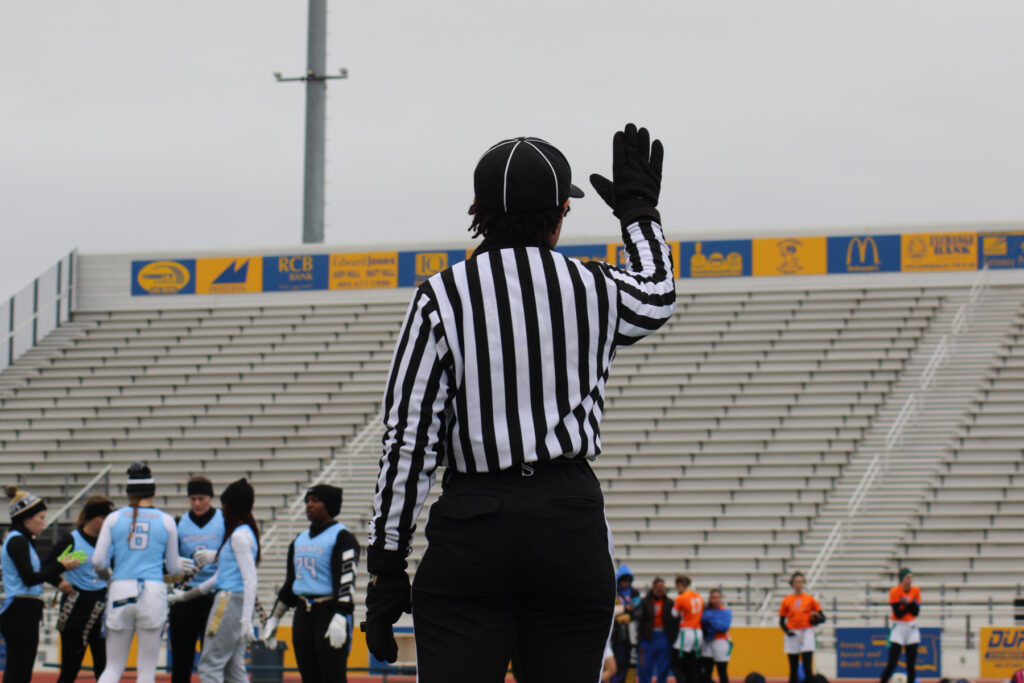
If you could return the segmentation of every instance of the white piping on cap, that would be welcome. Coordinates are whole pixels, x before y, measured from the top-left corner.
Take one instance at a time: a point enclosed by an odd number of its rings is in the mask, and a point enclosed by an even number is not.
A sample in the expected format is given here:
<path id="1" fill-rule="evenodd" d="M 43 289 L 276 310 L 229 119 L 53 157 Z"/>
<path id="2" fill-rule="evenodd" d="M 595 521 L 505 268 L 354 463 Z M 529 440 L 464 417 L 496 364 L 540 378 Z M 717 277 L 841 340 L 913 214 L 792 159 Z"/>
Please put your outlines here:
<path id="1" fill-rule="evenodd" d="M 551 170 L 554 179 L 555 187 L 555 206 L 559 206 L 559 188 L 557 174 L 550 161 L 543 151 L 527 139 L 525 142 L 538 152 L 545 161 Z"/>
<path id="2" fill-rule="evenodd" d="M 506 165 L 503 181 L 503 201 L 504 211 L 508 213 L 507 202 L 507 187 L 508 173 L 512 157 L 519 145 L 520 141 L 517 140 L 509 154 Z"/>

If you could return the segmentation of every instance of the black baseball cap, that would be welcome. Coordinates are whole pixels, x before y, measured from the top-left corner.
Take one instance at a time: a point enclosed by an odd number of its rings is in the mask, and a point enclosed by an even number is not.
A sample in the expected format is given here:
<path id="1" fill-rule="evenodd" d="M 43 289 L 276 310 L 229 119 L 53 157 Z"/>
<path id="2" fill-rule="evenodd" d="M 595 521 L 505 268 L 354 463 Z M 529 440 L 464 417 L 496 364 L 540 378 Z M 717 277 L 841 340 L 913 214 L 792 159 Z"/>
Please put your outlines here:
<path id="1" fill-rule="evenodd" d="M 584 196 L 583 191 L 571 183 L 571 169 L 564 155 L 555 147 L 542 139 L 531 137 L 519 137 L 499 142 L 486 151 L 478 162 L 474 174 L 475 203 L 479 208 L 506 213 L 523 213 L 557 208 L 562 206 L 568 197 L 579 198 Z"/>

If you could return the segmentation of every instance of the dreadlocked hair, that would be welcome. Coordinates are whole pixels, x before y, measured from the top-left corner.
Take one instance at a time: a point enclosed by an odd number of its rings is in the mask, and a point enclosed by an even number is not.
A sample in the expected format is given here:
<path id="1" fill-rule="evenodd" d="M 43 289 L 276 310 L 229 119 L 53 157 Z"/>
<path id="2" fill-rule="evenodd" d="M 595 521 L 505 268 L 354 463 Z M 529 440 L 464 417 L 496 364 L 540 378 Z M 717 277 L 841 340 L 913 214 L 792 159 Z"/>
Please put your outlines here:
<path id="1" fill-rule="evenodd" d="M 548 236 L 554 232 L 567 211 L 561 207 L 526 213 L 505 213 L 479 208 L 474 201 L 467 213 L 473 217 L 472 222 L 468 229 L 472 234 L 472 238 L 494 236 L 501 236 L 509 241 L 526 246 L 547 246 Z"/>

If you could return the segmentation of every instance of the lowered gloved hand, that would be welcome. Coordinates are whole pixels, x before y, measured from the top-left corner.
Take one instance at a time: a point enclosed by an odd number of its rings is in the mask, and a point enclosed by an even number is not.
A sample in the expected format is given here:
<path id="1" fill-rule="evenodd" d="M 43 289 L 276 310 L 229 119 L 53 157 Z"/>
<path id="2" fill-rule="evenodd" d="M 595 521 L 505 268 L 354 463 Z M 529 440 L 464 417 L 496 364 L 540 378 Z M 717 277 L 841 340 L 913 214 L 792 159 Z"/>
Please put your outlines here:
<path id="1" fill-rule="evenodd" d="M 363 625 L 368 649 L 379 661 L 391 663 L 397 661 L 398 649 L 393 630 L 393 626 L 404 612 L 411 612 L 411 591 L 409 579 L 406 571 L 407 563 L 403 554 L 397 551 L 388 551 L 369 548 L 367 554 L 367 563 L 368 571 L 372 577 L 367 589 L 366 605 L 367 609 L 366 620 Z"/>
<path id="2" fill-rule="evenodd" d="M 193 558 L 197 567 L 201 568 L 216 561 L 217 557 L 218 551 L 213 549 L 201 549 L 193 552 Z"/>
<path id="3" fill-rule="evenodd" d="M 598 174 L 592 174 L 589 179 L 596 191 L 612 209 L 615 216 L 619 218 L 624 227 L 640 218 L 650 218 L 660 222 L 660 216 L 656 208 L 660 194 L 664 149 L 659 139 L 651 143 L 649 132 L 644 128 L 637 129 L 636 124 L 628 123 L 623 131 L 616 132 L 613 139 L 613 179 L 609 180 Z"/>
<path id="4" fill-rule="evenodd" d="M 179 564 L 181 573 L 187 578 L 194 576 L 198 569 L 196 564 L 192 559 L 185 557 L 179 557 Z"/>
<path id="5" fill-rule="evenodd" d="M 278 641 L 275 636 L 279 625 L 279 621 L 277 617 L 271 616 L 267 621 L 264 626 L 262 639 L 267 648 L 276 650 Z"/>
<path id="6" fill-rule="evenodd" d="M 348 638 L 348 623 L 346 617 L 341 614 L 335 614 L 329 624 L 325 635 L 333 649 L 340 649 L 344 647 Z"/>
<path id="7" fill-rule="evenodd" d="M 241 633 L 243 641 L 247 647 L 257 640 L 251 619 L 241 621 Z"/>

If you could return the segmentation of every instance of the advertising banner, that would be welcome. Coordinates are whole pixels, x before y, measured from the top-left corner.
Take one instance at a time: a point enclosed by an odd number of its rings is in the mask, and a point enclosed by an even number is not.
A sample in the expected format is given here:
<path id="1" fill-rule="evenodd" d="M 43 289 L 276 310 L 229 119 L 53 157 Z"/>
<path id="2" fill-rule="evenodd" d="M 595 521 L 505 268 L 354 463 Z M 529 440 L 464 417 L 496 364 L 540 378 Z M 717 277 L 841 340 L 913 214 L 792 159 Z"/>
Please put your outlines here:
<path id="1" fill-rule="evenodd" d="M 367 252 L 359 253 L 330 254 L 329 289 L 334 290 L 393 288 L 398 287 L 399 271 L 399 259 L 398 252 Z"/>
<path id="2" fill-rule="evenodd" d="M 693 242 L 681 242 L 680 247 L 680 263 L 681 277 L 691 277 L 695 278 L 751 276 L 751 265 L 752 247 L 751 240 L 708 240 Z"/>
<path id="3" fill-rule="evenodd" d="M 132 261 L 132 281 L 131 290 L 132 296 L 184 294 L 194 294 L 196 290 L 196 259 L 167 259 L 165 260 Z"/>
<path id="4" fill-rule="evenodd" d="M 556 251 L 567 256 L 578 260 L 582 262 L 596 261 L 609 262 L 609 245 L 605 244 L 594 244 L 592 245 L 560 245 L 556 247 Z M 612 252 L 614 255 L 614 248 Z"/>
<path id="5" fill-rule="evenodd" d="M 1024 628 L 1006 627 L 982 627 L 980 645 L 980 676 L 984 678 L 993 678 L 1008 679 L 1018 670 L 1024 668 Z"/>
<path id="6" fill-rule="evenodd" d="M 758 672 L 769 678 L 784 678 L 788 676 L 788 661 L 783 649 L 783 635 L 781 629 L 777 627 L 733 627 L 730 631 L 733 647 L 730 657 L 729 668 L 730 680 L 743 680 L 749 673 Z"/>
<path id="7" fill-rule="evenodd" d="M 973 270 L 978 268 L 977 243 L 977 234 L 973 232 L 961 232 L 957 233 L 931 233 L 905 234 L 901 236 L 902 271 L 909 272 Z"/>
<path id="8" fill-rule="evenodd" d="M 840 628 L 835 629 L 836 638 L 837 674 L 838 678 L 879 678 L 886 667 L 888 657 L 888 629 L 883 627 L 861 628 Z M 921 678 L 941 678 L 941 628 L 920 628 L 921 636 L 916 665 L 917 675 Z M 905 659 L 902 653 L 897 671 L 905 673 Z"/>
<path id="9" fill-rule="evenodd" d="M 752 250 L 753 259 L 752 272 L 753 276 L 778 276 L 827 274 L 827 242 L 825 237 L 801 237 L 799 238 L 776 238 L 754 239 Z"/>
<path id="10" fill-rule="evenodd" d="M 258 293 L 263 291 L 262 270 L 264 260 L 260 257 L 247 257 L 201 258 L 196 260 L 196 294 L 217 294 Z"/>
<path id="11" fill-rule="evenodd" d="M 627 265 L 627 260 L 625 248 L 621 243 L 610 243 L 605 246 L 605 257 L 592 260 L 602 260 L 612 265 L 623 268 Z M 678 278 L 683 277 L 680 262 L 680 242 L 675 241 L 667 242 L 671 254 L 673 265 L 673 277 Z"/>
<path id="12" fill-rule="evenodd" d="M 326 290 L 328 286 L 329 257 L 325 253 L 315 255 L 295 255 L 263 257 L 263 291 Z"/>
<path id="13" fill-rule="evenodd" d="M 992 269 L 1024 268 L 1024 232 L 1002 232 L 1000 233 L 982 233 L 978 235 L 979 241 L 979 258 L 977 266 L 980 269 L 986 266 Z"/>
<path id="14" fill-rule="evenodd" d="M 415 252 L 399 252 L 398 257 L 398 272 L 397 287 L 416 287 L 433 275 L 446 269 L 466 259 L 467 255 L 466 250 L 447 250 L 445 251 Z"/>
<path id="15" fill-rule="evenodd" d="M 896 272 L 900 271 L 900 257 L 901 243 L 899 235 L 864 235 L 860 236 L 827 237 L 828 273 L 851 273 Z"/>

